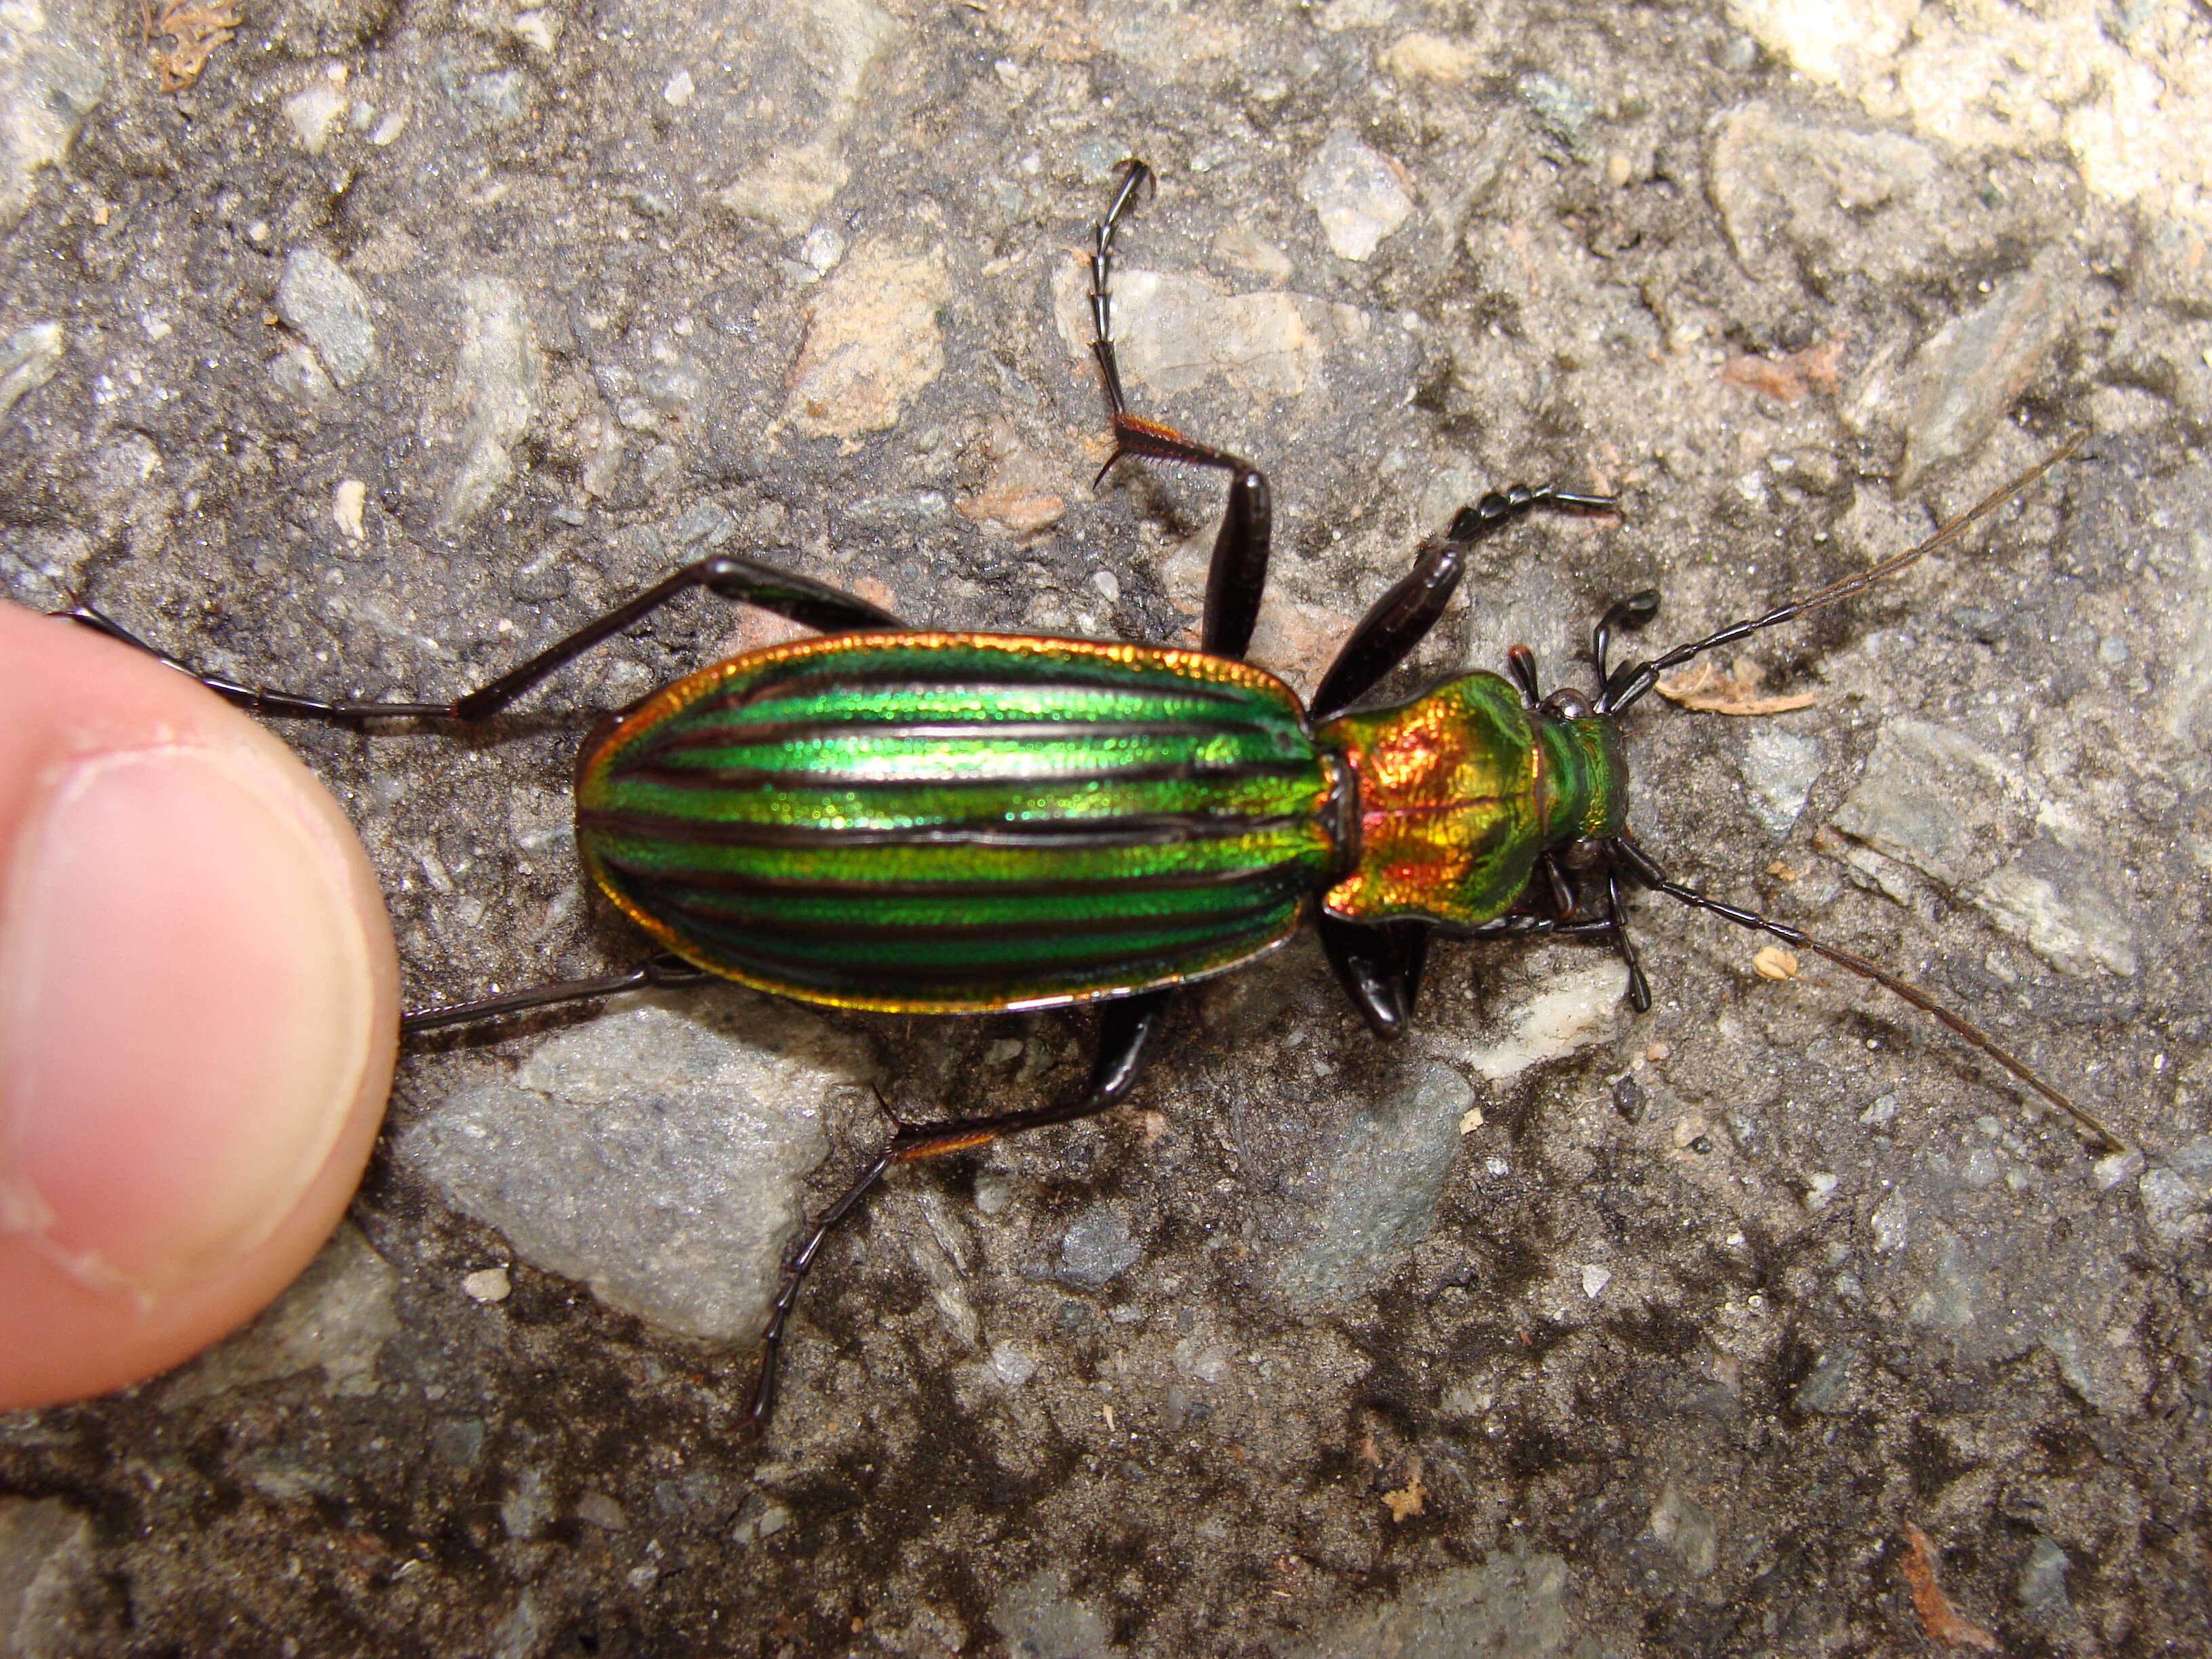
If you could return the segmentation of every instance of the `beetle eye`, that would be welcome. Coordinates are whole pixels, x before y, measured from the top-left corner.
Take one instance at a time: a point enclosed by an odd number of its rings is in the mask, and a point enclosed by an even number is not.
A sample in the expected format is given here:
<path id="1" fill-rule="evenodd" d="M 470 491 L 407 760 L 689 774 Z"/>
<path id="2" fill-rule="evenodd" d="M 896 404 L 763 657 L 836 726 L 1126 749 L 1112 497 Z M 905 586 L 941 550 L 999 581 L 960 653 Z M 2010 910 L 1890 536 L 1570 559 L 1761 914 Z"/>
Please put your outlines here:
<path id="1" fill-rule="evenodd" d="M 1561 719 L 1589 719 L 1594 712 L 1590 701 L 1585 694 L 1573 688 L 1561 687 L 1545 698 L 1540 707 L 1545 713 Z"/>

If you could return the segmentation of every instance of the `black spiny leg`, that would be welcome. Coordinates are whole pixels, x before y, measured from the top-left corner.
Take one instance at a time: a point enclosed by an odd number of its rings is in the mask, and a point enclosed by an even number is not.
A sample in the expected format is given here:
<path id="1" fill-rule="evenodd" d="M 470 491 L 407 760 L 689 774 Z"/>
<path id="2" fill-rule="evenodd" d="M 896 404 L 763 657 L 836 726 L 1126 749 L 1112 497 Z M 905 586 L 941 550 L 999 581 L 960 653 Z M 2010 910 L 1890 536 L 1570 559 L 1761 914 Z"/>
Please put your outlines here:
<path id="1" fill-rule="evenodd" d="M 1161 988 L 1103 1004 L 1100 1013 L 1098 1052 L 1085 1092 L 1073 1102 L 1024 1111 L 915 1125 L 898 1122 L 881 1154 L 817 1219 L 790 1260 L 763 1334 L 761 1370 L 748 1415 L 753 1425 L 763 1425 L 773 1410 L 784 1325 L 824 1241 L 832 1230 L 857 1209 L 868 1193 L 894 1165 L 978 1146 L 1012 1133 L 1074 1121 L 1109 1110 L 1124 1099 L 1141 1071 L 1143 1061 L 1171 994 Z"/>
<path id="2" fill-rule="evenodd" d="M 1613 635 L 1616 629 L 1641 629 L 1658 614 L 1662 598 L 1657 589 L 1644 589 L 1610 605 L 1594 629 L 1591 647 L 1591 657 L 1601 690 L 1607 684 L 1610 676 L 1609 653 Z"/>
<path id="3" fill-rule="evenodd" d="M 1416 920 L 1401 920 L 1380 924 L 1394 939 L 1399 953 L 1399 989 L 1404 1011 L 1408 1018 L 1414 1013 L 1423 977 L 1429 943 L 1434 930 L 1430 923 Z"/>
<path id="4" fill-rule="evenodd" d="M 551 983 L 469 1002 L 405 1012 L 400 1018 L 400 1030 L 403 1036 L 532 1010 L 601 998 L 631 990 L 690 988 L 708 982 L 715 976 L 672 953 L 662 953 L 624 974 Z"/>
<path id="5" fill-rule="evenodd" d="M 1586 938 L 1601 939 L 1613 945 L 1629 974 L 1628 1000 L 1638 1013 L 1649 1012 L 1651 1006 L 1650 988 L 1626 925 L 1626 912 L 1617 873 L 1609 868 L 1603 872 L 1605 905 L 1602 915 L 1576 919 L 1582 903 L 1556 855 L 1547 854 L 1539 866 L 1546 874 L 1554 911 L 1513 910 L 1455 936 L 1474 939 Z"/>
<path id="6" fill-rule="evenodd" d="M 1112 333 L 1110 283 L 1115 230 L 1141 191 L 1150 185 L 1154 176 L 1143 161 L 1131 160 L 1109 211 L 1097 227 L 1091 264 L 1095 356 L 1099 365 L 1115 447 L 1099 474 L 1100 480 L 1124 456 L 1139 456 L 1225 471 L 1231 483 L 1210 566 L 1201 647 L 1210 654 L 1240 659 L 1249 647 L 1265 584 L 1272 538 L 1272 496 L 1267 477 L 1251 462 L 1190 438 L 1172 427 L 1129 412 Z"/>

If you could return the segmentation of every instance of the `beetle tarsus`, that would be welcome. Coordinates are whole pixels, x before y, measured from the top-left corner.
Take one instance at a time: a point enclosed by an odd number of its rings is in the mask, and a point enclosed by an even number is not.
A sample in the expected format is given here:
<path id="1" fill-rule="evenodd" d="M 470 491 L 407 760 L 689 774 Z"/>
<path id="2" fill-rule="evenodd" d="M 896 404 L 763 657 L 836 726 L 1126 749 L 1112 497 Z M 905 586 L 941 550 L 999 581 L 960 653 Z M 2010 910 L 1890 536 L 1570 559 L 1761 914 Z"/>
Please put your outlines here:
<path id="1" fill-rule="evenodd" d="M 1110 294 L 1115 232 L 1126 215 L 1132 210 L 1139 195 L 1156 188 L 1156 178 L 1151 168 L 1140 160 L 1132 156 L 1123 162 L 1121 181 L 1107 210 L 1096 227 L 1091 264 L 1091 285 L 1090 297 L 1094 330 L 1093 351 L 1100 367 L 1109 414 L 1118 417 L 1127 406 L 1113 343 Z"/>
<path id="2" fill-rule="evenodd" d="M 749 1423 L 757 1431 L 763 1428 L 774 1408 L 784 1328 L 806 1276 L 830 1232 L 852 1212 L 890 1167 L 894 1157 L 888 1152 L 878 1155 L 865 1172 L 817 1218 L 804 1242 L 790 1259 L 762 1334 L 758 1377 L 747 1413 Z"/>
<path id="3" fill-rule="evenodd" d="M 1639 630 L 1656 617 L 1661 605 L 1661 595 L 1657 589 L 1645 589 L 1632 594 L 1607 608 L 1592 632 L 1591 658 L 1601 691 L 1605 687 L 1610 674 L 1608 658 L 1613 635 L 1617 629 Z"/>

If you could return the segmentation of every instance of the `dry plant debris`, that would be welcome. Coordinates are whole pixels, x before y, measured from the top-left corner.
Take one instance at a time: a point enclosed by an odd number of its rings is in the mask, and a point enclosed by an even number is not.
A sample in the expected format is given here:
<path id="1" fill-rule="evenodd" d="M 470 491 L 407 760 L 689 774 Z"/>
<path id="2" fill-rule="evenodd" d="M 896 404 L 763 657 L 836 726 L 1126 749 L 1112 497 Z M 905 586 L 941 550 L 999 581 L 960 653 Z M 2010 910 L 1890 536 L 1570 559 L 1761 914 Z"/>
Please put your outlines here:
<path id="1" fill-rule="evenodd" d="M 197 82 L 216 48 L 232 39 L 241 21 L 235 0 L 164 0 L 157 12 L 154 0 L 141 0 L 144 39 L 165 92 L 186 91 Z M 173 44 L 168 48 L 153 47 L 153 41 L 165 36 Z"/>
<path id="2" fill-rule="evenodd" d="M 1799 963 L 1796 954 L 1778 945 L 1769 945 L 1759 948 L 1753 956 L 1753 963 L 1755 971 L 1764 977 L 1775 980 L 1786 980 L 1796 977 L 1798 972 Z"/>
<path id="3" fill-rule="evenodd" d="M 1394 1523 L 1403 1522 L 1423 1512 L 1425 1493 L 1421 1461 L 1417 1457 L 1410 1461 L 1406 1483 L 1401 1487 L 1382 1492 L 1382 1501 L 1389 1509 Z"/>
<path id="4" fill-rule="evenodd" d="M 1721 372 L 1723 382 L 1742 386 L 1782 402 L 1793 402 L 1804 396 L 1809 387 L 1832 393 L 1838 389 L 1839 364 L 1844 348 L 1843 341 L 1830 341 L 1778 357 L 1744 355 L 1730 359 Z"/>
<path id="5" fill-rule="evenodd" d="M 1656 689 L 1670 701 L 1692 710 L 1742 716 L 1770 715 L 1807 708 L 1816 702 L 1817 694 L 1809 692 L 1777 696 L 1760 695 L 1764 671 L 1752 659 L 1738 658 L 1725 672 L 1710 661 L 1659 682 Z"/>
<path id="6" fill-rule="evenodd" d="M 1901 1528 L 1909 1549 L 1900 1559 L 1900 1568 L 1911 1589 L 1915 1607 L 1927 1636 L 1951 1646 L 1968 1646 L 1990 1652 L 1998 1651 L 1998 1641 L 1990 1632 L 1960 1617 L 1936 1583 L 1933 1549 L 1928 1538 L 1917 1527 L 1907 1522 Z"/>

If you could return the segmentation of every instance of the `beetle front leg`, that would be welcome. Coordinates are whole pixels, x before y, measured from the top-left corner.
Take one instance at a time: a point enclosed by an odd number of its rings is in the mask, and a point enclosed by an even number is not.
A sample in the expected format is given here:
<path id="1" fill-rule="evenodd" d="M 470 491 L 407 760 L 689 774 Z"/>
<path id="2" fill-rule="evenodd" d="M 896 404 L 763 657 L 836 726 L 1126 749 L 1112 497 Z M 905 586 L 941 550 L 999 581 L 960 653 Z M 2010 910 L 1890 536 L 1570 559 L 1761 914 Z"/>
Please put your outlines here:
<path id="1" fill-rule="evenodd" d="M 1455 514 L 1444 534 L 1421 545 L 1412 569 L 1378 599 L 1353 628 L 1312 697 L 1310 714 L 1317 723 L 1342 712 L 1410 655 L 1439 620 L 1465 572 L 1468 550 L 1477 541 L 1539 505 L 1587 512 L 1616 510 L 1615 498 L 1516 485 L 1505 492 L 1492 492 Z"/>
<path id="2" fill-rule="evenodd" d="M 1101 1009 L 1098 1052 L 1085 1093 L 1073 1102 L 1017 1112 L 922 1124 L 899 1123 L 878 1158 L 820 1217 L 791 1258 L 762 1336 L 761 1370 L 747 1416 L 755 1427 L 763 1425 L 773 1410 L 785 1325 L 807 1274 L 830 1231 L 856 1211 L 866 1195 L 894 1165 L 966 1149 L 1024 1130 L 1072 1121 L 1107 1111 L 1123 1101 L 1140 1073 L 1145 1057 L 1172 994 L 1164 988 L 1107 1002 Z"/>

